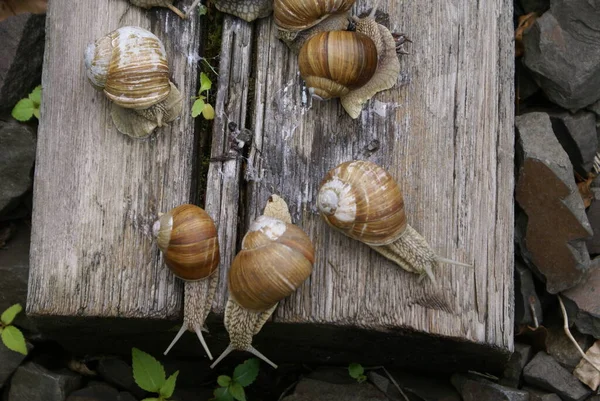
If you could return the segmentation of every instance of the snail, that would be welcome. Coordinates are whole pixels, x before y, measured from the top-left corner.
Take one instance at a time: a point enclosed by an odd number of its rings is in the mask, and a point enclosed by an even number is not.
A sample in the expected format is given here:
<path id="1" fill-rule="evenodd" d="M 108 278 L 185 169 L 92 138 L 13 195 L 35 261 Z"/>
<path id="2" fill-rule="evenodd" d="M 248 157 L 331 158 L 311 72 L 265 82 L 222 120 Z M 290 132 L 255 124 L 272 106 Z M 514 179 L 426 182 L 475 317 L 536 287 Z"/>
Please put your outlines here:
<path id="1" fill-rule="evenodd" d="M 363 104 L 379 92 L 392 88 L 396 84 L 400 71 L 400 65 L 396 51 L 397 45 L 395 38 L 386 27 L 376 22 L 374 17 L 377 9 L 376 4 L 370 14 L 363 18 L 352 17 L 355 25 L 355 30 L 347 33 L 335 32 L 320 32 L 309 37 L 302 46 L 298 58 L 300 74 L 305 81 L 309 92 L 313 97 L 322 100 L 339 97 L 342 105 L 351 118 L 356 119 L 360 114 Z M 347 74 L 340 74 L 346 79 L 340 82 L 340 76 L 333 73 L 342 70 L 352 72 Z M 375 47 L 375 60 L 373 61 L 372 51 Z M 343 90 L 329 90 L 334 86 Z"/>
<path id="2" fill-rule="evenodd" d="M 216 274 L 220 260 L 219 246 L 216 227 L 210 216 L 200 207 L 189 204 L 184 204 L 176 207 L 161 215 L 153 226 L 153 235 L 162 254 L 165 263 L 175 276 L 185 281 L 186 287 L 190 285 L 196 285 L 199 280 L 209 280 L 206 300 L 198 299 L 187 295 L 193 293 L 195 297 L 202 297 L 202 291 L 186 291 L 184 303 L 184 323 L 172 342 L 164 353 L 166 355 L 187 329 L 194 331 L 197 335 L 209 358 L 213 359 L 204 339 L 202 333 L 204 322 L 210 310 L 216 287 L 218 274 Z"/>
<path id="3" fill-rule="evenodd" d="M 213 0 L 214 5 L 219 11 L 233 15 L 242 19 L 248 22 L 251 22 L 259 18 L 263 18 L 271 14 L 273 2 L 273 0 Z M 190 15 L 200 2 L 202 0 L 195 0 L 194 2 L 187 12 L 186 17 Z"/>
<path id="4" fill-rule="evenodd" d="M 130 3 L 141 8 L 149 9 L 153 7 L 164 7 L 168 8 L 177 14 L 181 18 L 186 20 L 187 16 L 172 4 L 174 0 L 129 0 Z"/>
<path id="5" fill-rule="evenodd" d="M 328 225 L 349 237 L 362 242 L 406 270 L 419 275 L 421 279 L 427 276 L 435 286 L 436 282 L 432 271 L 442 262 L 460 266 L 471 267 L 471 265 L 450 260 L 436 255 L 424 238 L 407 223 L 404 207 L 403 195 L 398 184 L 388 172 L 377 164 L 369 161 L 356 160 L 342 163 L 328 172 L 320 184 L 316 202 L 317 209 Z"/>
<path id="6" fill-rule="evenodd" d="M 228 275 L 229 298 L 226 305 L 224 320 L 225 327 L 229 334 L 230 344 L 211 366 L 212 369 L 233 350 L 241 350 L 250 352 L 275 368 L 278 367 L 252 346 L 252 337 L 258 333 L 277 307 L 279 301 L 290 295 L 310 276 L 314 262 L 314 247 L 309 237 L 297 226 L 293 224 L 285 201 L 276 195 L 272 195 L 262 215 L 253 221 L 242 241 L 242 248 L 232 262 Z"/>
<path id="7" fill-rule="evenodd" d="M 102 91 L 112 101 L 111 116 L 115 125 L 120 132 L 134 138 L 145 138 L 157 127 L 161 127 L 177 118 L 182 110 L 183 97 L 178 89 L 169 79 L 169 68 L 165 49 L 161 41 L 152 33 L 139 27 L 127 26 L 116 30 L 88 45 L 84 57 L 88 79 L 94 88 Z"/>

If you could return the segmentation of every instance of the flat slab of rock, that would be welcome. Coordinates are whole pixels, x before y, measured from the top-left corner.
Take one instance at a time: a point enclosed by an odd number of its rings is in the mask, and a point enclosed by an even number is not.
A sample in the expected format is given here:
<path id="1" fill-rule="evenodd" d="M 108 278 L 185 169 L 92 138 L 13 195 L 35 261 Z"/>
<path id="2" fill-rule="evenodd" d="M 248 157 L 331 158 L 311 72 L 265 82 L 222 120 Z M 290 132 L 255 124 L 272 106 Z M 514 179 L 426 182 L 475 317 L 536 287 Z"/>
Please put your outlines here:
<path id="1" fill-rule="evenodd" d="M 1 389 L 14 372 L 20 365 L 27 356 L 13 351 L 7 348 L 4 344 L 0 343 L 0 387 Z M 30 351 L 33 347 L 28 342 L 27 347 Z"/>
<path id="2" fill-rule="evenodd" d="M 448 381 L 442 381 L 441 379 L 424 376 L 418 376 L 403 372 L 390 372 L 398 384 L 407 396 L 415 395 L 419 400 L 428 401 L 461 401 L 460 395 L 451 385 Z M 369 371 L 367 375 L 370 381 L 387 396 L 390 401 L 405 401 L 404 397 L 387 377 L 373 371 Z"/>
<path id="3" fill-rule="evenodd" d="M 348 401 L 387 401 L 387 397 L 379 390 L 369 383 L 335 384 L 307 378 L 303 378 L 297 385 L 293 394 L 284 398 L 283 401 L 337 401 L 341 400 Z"/>
<path id="4" fill-rule="evenodd" d="M 589 221 L 594 231 L 594 236 L 586 241 L 586 245 L 589 253 L 592 254 L 600 254 L 600 187 L 592 187 L 591 191 L 594 197 L 591 203 L 586 212 Z M 593 183 L 594 186 L 598 184 Z M 594 180 L 598 180 L 598 176 L 597 178 Z"/>
<path id="5" fill-rule="evenodd" d="M 530 397 L 528 401 L 562 401 L 560 397 L 553 393 L 549 393 L 532 387 L 524 386 L 523 390 L 528 392 Z"/>
<path id="6" fill-rule="evenodd" d="M 502 377 L 499 382 L 500 385 L 516 388 L 520 387 L 522 375 L 522 371 L 524 367 L 530 360 L 533 354 L 532 348 L 530 345 L 519 343 L 515 343 L 514 347 L 514 351 L 507 364 Z"/>
<path id="7" fill-rule="evenodd" d="M 29 362 L 18 368 L 11 380 L 9 395 L 9 401 L 64 401 L 69 394 L 81 387 L 82 380 L 80 376 L 69 371 L 57 372 L 50 371 L 39 365 L 32 362 Z"/>
<path id="8" fill-rule="evenodd" d="M 559 395 L 562 400 L 569 401 L 583 401 L 592 391 L 584 385 L 568 371 L 559 364 L 556 360 L 546 353 L 542 351 L 537 354 L 530 363 L 525 366 L 523 373 L 525 382 L 540 388 Z"/>
<path id="9" fill-rule="evenodd" d="M 484 380 L 474 380 L 460 374 L 454 374 L 451 379 L 452 383 L 461 395 L 464 401 L 479 401 L 483 400 L 490 401 L 529 401 L 529 396 L 527 392 L 507 387 Z"/>
<path id="10" fill-rule="evenodd" d="M 516 197 L 517 201 L 528 217 L 527 225 L 522 234 L 521 250 L 523 255 L 545 280 L 548 293 L 557 293 L 577 285 L 584 277 L 590 262 L 585 242 L 593 233 L 585 213 L 584 205 L 574 180 L 573 169 L 566 153 L 553 133 L 550 117 L 545 113 L 535 112 L 516 117 L 516 126 L 519 132 L 518 147 L 519 158 Z"/>
<path id="11" fill-rule="evenodd" d="M 593 269 L 591 270 L 588 279 L 575 287 L 563 292 L 563 296 L 574 303 L 578 308 L 575 319 L 575 325 L 580 332 L 586 334 L 590 334 L 596 338 L 600 338 L 600 259 L 596 258 L 592 262 Z"/>
<path id="12" fill-rule="evenodd" d="M 580 111 L 574 114 L 566 112 L 550 114 L 553 130 L 557 138 L 567 153 L 576 172 L 583 177 L 587 177 L 593 166 L 594 158 L 598 149 L 598 138 L 596 128 L 596 117 L 594 113 L 587 111 Z"/>
<path id="13" fill-rule="evenodd" d="M 551 101 L 571 111 L 575 111 L 593 103 L 600 98 L 600 30 L 597 26 L 600 19 L 600 8 L 586 0 L 552 1 L 551 9 L 535 21 L 531 28 L 524 33 L 523 40 L 525 51 L 523 62 L 533 73 L 536 80 Z"/>

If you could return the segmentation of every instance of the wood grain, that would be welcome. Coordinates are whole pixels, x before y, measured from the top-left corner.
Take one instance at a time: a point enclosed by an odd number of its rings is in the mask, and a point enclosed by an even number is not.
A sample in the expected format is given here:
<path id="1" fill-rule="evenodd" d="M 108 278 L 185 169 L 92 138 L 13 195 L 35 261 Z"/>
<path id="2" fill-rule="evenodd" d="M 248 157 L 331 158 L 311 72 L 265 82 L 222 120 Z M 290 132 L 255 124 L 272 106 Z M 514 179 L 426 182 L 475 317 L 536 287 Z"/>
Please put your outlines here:
<path id="1" fill-rule="evenodd" d="M 280 303 L 272 320 L 282 323 L 317 323 L 377 330 L 404 329 L 512 350 L 513 334 L 513 97 L 512 2 L 503 0 L 489 2 L 381 2 L 378 18 L 394 31 L 411 37 L 410 54 L 401 58 L 402 72 L 396 87 L 373 98 L 356 121 L 348 118 L 337 100 L 328 102 L 309 101 L 299 76 L 296 58 L 277 38 L 272 17 L 257 21 L 254 28 L 236 19 L 227 17 L 224 33 L 217 112 L 223 122 L 214 131 L 212 156 L 222 153 L 225 118 L 245 125 L 255 134 L 248 160 L 212 164 L 209 176 L 207 211 L 220 216 L 220 232 L 230 253 L 253 219 L 259 215 L 271 193 L 280 194 L 289 204 L 294 222 L 304 229 L 314 241 L 318 253 L 313 273 L 297 293 Z M 420 285 L 416 277 L 396 267 L 368 247 L 331 230 L 318 215 L 314 203 L 319 183 L 327 171 L 341 162 L 353 159 L 370 159 L 387 169 L 398 181 L 404 193 L 409 224 L 419 231 L 439 255 L 475 265 L 473 269 L 443 265 L 435 274 L 444 291 L 436 294 L 430 284 Z M 221 314 L 227 298 L 226 263 L 222 264 L 220 284 L 213 311 Z M 446 311 L 425 306 L 437 296 L 447 305 Z M 353 12 L 360 14 L 370 11 L 369 2 L 359 0 Z"/>
<path id="2" fill-rule="evenodd" d="M 35 173 L 31 267 L 27 310 L 30 315 L 114 317 L 162 319 L 180 317 L 182 305 L 182 285 L 166 267 L 151 234 L 151 227 L 158 214 L 182 203 L 190 202 L 194 167 L 195 141 L 193 120 L 190 114 L 192 97 L 197 89 L 200 33 L 198 17 L 183 21 L 167 8 L 155 8 L 147 12 L 121 0 L 77 1 L 55 0 L 49 3 L 43 76 L 43 95 Z M 94 90 L 86 78 L 83 57 L 87 44 L 115 29 L 132 24 L 150 30 L 163 41 L 169 58 L 172 80 L 182 92 L 185 100 L 182 116 L 168 127 L 159 129 L 147 140 L 134 140 L 116 131 L 111 119 L 109 102 L 103 94 Z"/>

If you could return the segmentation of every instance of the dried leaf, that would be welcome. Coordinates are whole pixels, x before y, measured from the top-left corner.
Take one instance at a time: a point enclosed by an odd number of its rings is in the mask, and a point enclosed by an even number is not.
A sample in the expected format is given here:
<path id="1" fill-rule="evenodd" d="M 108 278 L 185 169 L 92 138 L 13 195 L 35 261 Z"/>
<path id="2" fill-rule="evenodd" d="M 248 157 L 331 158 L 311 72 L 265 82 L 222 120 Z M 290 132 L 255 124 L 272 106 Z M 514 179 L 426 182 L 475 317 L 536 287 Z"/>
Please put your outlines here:
<path id="1" fill-rule="evenodd" d="M 579 380 L 593 390 L 596 391 L 600 384 L 600 372 L 595 368 L 589 362 L 582 358 L 573 373 Z M 596 366 L 600 366 L 600 340 L 598 340 L 587 350 L 586 355 Z"/>
<path id="2" fill-rule="evenodd" d="M 515 56 L 518 57 L 524 55 L 524 47 L 522 41 L 522 37 L 525 30 L 526 30 L 534 23 L 538 16 L 536 12 L 533 12 L 528 14 L 520 16 L 519 19 L 519 23 L 517 28 L 515 31 Z"/>

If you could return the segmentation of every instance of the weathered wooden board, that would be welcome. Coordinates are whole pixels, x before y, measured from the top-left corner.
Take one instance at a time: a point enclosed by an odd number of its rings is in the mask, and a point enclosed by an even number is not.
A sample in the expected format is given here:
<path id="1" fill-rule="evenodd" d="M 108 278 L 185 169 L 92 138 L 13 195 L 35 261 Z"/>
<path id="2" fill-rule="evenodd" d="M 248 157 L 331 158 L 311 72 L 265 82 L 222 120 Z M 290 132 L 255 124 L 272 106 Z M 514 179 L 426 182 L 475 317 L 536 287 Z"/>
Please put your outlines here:
<path id="1" fill-rule="evenodd" d="M 39 316 L 124 317 L 128 318 L 175 319 L 181 315 L 183 286 L 167 269 L 151 236 L 151 227 L 158 213 L 193 199 L 191 192 L 195 151 L 194 122 L 190 114 L 192 97 L 197 89 L 200 34 L 198 15 L 184 21 L 167 9 L 142 10 L 122 0 L 78 1 L 56 0 L 49 3 L 43 77 L 43 95 L 35 176 L 30 279 L 27 312 Z M 103 94 L 94 90 L 86 79 L 83 54 L 87 44 L 121 26 L 134 25 L 150 30 L 163 41 L 169 57 L 171 79 L 182 92 L 185 100 L 182 116 L 168 127 L 158 129 L 149 140 L 134 140 L 116 131 L 110 116 L 110 103 Z"/>
<path id="2" fill-rule="evenodd" d="M 296 294 L 279 304 L 273 322 L 322 324 L 387 332 L 400 329 L 465 343 L 505 353 L 513 349 L 513 96 L 512 1 L 498 0 L 484 3 L 456 1 L 443 2 L 395 1 L 380 2 L 380 13 L 392 31 L 404 33 L 415 42 L 408 47 L 411 54 L 401 58 L 402 74 L 395 89 L 376 95 L 356 121 L 349 118 L 337 101 L 307 103 L 295 57 L 277 38 L 272 18 L 262 19 L 253 26 L 231 17 L 225 19 L 220 70 L 219 95 L 212 153 L 213 157 L 226 150 L 225 127 L 229 120 L 253 130 L 254 139 L 248 160 L 213 163 L 209 172 L 206 208 L 217 220 L 224 259 L 214 311 L 222 314 L 227 297 L 227 268 L 250 221 L 259 215 L 272 192 L 288 200 L 294 220 L 313 238 L 318 254 L 313 274 Z M 350 159 L 369 159 L 385 167 L 398 181 L 404 193 L 408 220 L 441 256 L 475 265 L 473 269 L 445 265 L 435 274 L 442 285 L 446 312 L 423 306 L 432 294 L 432 286 L 418 284 L 417 277 L 401 270 L 365 246 L 331 230 L 316 213 L 315 198 L 319 182 L 328 170 Z M 358 1 L 354 11 L 359 14 L 370 11 L 370 2 Z M 445 356 L 459 362 L 460 354 Z M 301 329 L 294 338 L 303 341 Z M 444 350 L 444 342 L 437 349 Z"/>

